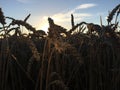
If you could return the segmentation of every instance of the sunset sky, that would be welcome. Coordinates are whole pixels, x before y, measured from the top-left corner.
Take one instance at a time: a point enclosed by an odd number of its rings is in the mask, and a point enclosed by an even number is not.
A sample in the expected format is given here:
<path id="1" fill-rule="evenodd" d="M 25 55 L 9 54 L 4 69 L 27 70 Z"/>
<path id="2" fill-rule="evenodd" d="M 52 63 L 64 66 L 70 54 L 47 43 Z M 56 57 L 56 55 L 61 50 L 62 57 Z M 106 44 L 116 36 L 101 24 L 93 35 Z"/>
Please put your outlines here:
<path id="1" fill-rule="evenodd" d="M 3 11 L 5 16 L 13 17 L 13 18 L 17 19 L 22 20 L 30 13 L 31 15 L 28 21 L 27 22 L 34 26 L 37 29 L 44 29 L 44 30 L 48 27 L 48 23 L 47 19 L 48 17 L 52 17 L 54 20 L 56 24 L 61 25 L 66 28 L 70 28 L 71 27 L 70 18 L 72 12 L 75 18 L 75 23 L 78 23 L 82 21 L 91 22 L 99 24 L 100 22 L 100 16 L 102 16 L 103 22 L 104 24 L 105 22 L 105 18 L 108 14 L 108 11 L 111 11 L 116 5 L 120 4 L 120 1 L 118 0 L 0 0 L 0 7 L 1 7 Z"/>

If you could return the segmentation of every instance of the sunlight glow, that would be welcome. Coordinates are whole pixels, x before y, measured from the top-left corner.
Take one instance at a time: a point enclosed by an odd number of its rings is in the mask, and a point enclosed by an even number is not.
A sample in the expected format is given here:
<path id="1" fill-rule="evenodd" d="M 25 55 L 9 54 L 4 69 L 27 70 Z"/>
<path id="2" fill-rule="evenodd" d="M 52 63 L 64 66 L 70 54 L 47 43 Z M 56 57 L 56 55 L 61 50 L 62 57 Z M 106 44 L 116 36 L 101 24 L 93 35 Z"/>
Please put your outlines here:
<path id="1" fill-rule="evenodd" d="M 48 30 L 49 25 L 50 24 L 46 23 L 42 25 L 41 24 L 40 29 L 45 31 L 46 33 Z"/>

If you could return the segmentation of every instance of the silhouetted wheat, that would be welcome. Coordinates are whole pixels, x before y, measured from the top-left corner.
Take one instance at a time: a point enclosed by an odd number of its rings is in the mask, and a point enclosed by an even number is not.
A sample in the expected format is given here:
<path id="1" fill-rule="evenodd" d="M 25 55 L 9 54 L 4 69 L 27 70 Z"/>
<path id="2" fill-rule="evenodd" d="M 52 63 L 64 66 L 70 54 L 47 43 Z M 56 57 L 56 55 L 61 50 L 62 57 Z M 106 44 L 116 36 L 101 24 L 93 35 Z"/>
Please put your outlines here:
<path id="1" fill-rule="evenodd" d="M 6 24 L 4 15 L 1 8 L 0 9 L 0 22 L 2 25 Z"/>
<path id="2" fill-rule="evenodd" d="M 24 21 L 20 20 L 14 20 L 16 19 L 9 17 L 5 17 L 11 19 L 12 21 L 11 25 L 16 25 L 16 23 L 19 27 L 21 25 L 26 27 L 26 28 L 34 33 L 36 30 L 35 28 L 34 28 L 29 24 Z"/>
<path id="3" fill-rule="evenodd" d="M 37 30 L 29 24 L 28 25 L 27 21 L 31 14 L 30 14 L 23 20 L 19 20 L 9 17 L 5 17 L 0 7 L 0 23 L 2 24 L 0 27 L 0 66 L 0 90 L 63 90 L 116 90 L 120 90 L 120 34 L 118 18 L 120 11 L 120 5 L 117 5 L 108 16 L 108 25 L 103 25 L 102 19 L 100 18 L 101 26 L 93 23 L 81 22 L 75 25 L 74 22 L 74 17 L 71 13 L 71 23 L 72 27 L 69 31 L 63 27 L 59 25 L 55 24 L 53 19 L 49 17 L 48 20 L 49 26 L 47 35 L 44 30 Z M 28 30 L 32 32 L 26 34 L 22 32 L 20 26 L 24 26 Z M 115 13 L 117 13 L 114 24 L 111 22 Z M 5 19 L 10 19 L 13 21 L 7 24 L 6 25 Z"/>
<path id="4" fill-rule="evenodd" d="M 120 4 L 116 6 L 109 14 L 108 19 L 107 17 L 108 24 L 112 22 L 110 21 L 114 18 L 113 17 L 117 11 L 117 18 L 120 12 L 119 10 L 120 8 Z"/>

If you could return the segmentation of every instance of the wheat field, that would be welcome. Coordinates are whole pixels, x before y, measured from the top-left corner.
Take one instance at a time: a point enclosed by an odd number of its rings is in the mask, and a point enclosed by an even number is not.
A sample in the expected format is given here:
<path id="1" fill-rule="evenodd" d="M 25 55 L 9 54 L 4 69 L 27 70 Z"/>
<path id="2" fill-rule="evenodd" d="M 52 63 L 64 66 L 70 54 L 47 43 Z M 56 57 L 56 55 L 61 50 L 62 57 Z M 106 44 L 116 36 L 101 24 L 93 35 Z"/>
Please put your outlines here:
<path id="1" fill-rule="evenodd" d="M 37 30 L 31 25 L 26 21 L 30 18 L 30 14 L 23 20 L 18 20 L 11 17 L 6 17 L 3 12 L 1 7 L 0 10 L 0 90 L 120 90 L 120 29 L 119 22 L 118 18 L 120 13 L 120 3 L 109 13 L 107 20 L 108 24 L 106 25 L 103 24 L 100 17 L 100 25 L 95 24 L 93 23 L 81 22 L 75 25 L 74 22 L 74 16 L 75 15 L 71 14 L 71 23 L 72 29 L 68 30 L 61 26 L 55 24 L 53 19 L 49 17 L 48 19 L 49 27 L 47 33 L 42 30 Z M 29 33 L 27 34 L 23 33 L 20 27 L 25 27 Z M 10 24 L 6 22 L 7 19 L 11 20 Z"/>

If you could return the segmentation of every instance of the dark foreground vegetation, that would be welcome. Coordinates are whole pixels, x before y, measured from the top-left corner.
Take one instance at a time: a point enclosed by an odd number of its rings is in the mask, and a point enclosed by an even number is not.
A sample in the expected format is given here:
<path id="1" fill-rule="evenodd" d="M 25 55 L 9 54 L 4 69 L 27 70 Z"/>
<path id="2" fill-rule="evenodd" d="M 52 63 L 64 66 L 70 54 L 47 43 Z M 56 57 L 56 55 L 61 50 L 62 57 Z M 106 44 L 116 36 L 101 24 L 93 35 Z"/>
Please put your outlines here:
<path id="1" fill-rule="evenodd" d="M 0 90 L 120 90 L 120 29 L 118 17 L 120 13 L 120 3 L 109 13 L 107 21 L 109 25 L 103 25 L 102 20 L 100 21 L 101 25 L 97 25 L 93 23 L 80 22 L 76 26 L 74 23 L 74 17 L 75 16 L 71 15 L 71 20 L 72 28 L 69 30 L 55 24 L 51 18 L 48 18 L 49 27 L 48 29 L 48 34 L 41 30 L 37 30 L 27 23 L 27 19 L 30 17 L 30 13 L 24 20 L 17 20 L 13 18 L 9 17 L 5 17 L 1 9 L 0 10 L 0 49 Z M 22 33 L 21 26 L 26 28 L 30 32 L 27 34 Z M 11 23 L 6 23 L 7 18 L 11 20 Z"/>

